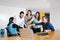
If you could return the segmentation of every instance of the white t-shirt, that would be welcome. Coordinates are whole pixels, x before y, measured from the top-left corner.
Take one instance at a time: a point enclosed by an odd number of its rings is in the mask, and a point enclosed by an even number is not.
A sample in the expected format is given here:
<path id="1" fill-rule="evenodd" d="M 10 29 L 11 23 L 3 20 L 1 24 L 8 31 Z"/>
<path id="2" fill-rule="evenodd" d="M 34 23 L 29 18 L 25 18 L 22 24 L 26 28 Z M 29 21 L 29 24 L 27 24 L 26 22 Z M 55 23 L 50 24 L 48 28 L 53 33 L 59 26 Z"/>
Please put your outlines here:
<path id="1" fill-rule="evenodd" d="M 23 28 L 24 28 L 24 23 L 25 25 L 24 18 L 25 17 L 21 18 L 17 17 L 16 20 L 16 24 Z"/>

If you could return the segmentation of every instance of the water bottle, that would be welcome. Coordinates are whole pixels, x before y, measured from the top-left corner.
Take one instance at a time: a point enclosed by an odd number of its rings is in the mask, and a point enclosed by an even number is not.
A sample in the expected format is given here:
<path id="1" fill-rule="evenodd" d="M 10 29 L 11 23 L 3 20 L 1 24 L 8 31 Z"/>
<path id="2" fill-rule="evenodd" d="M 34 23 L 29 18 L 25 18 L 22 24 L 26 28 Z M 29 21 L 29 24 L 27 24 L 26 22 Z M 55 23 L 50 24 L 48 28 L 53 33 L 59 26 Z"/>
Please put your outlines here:
<path id="1" fill-rule="evenodd" d="M 5 37 L 5 29 L 1 29 L 1 37 Z"/>
<path id="2" fill-rule="evenodd" d="M 1 29 L 0 31 L 0 39 L 1 37 Z"/>

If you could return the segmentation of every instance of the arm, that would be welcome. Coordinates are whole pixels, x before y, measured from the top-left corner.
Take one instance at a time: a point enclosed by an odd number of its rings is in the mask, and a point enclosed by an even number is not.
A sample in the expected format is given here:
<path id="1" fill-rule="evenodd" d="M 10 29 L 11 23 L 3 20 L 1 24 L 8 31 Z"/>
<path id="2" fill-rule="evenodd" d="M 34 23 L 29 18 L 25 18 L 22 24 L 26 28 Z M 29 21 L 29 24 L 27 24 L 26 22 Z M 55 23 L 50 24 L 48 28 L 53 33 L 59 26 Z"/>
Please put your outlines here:
<path id="1" fill-rule="evenodd" d="M 31 17 L 30 21 L 28 21 L 28 24 L 31 24 L 33 22 L 34 18 L 35 17 Z"/>
<path id="2" fill-rule="evenodd" d="M 52 30 L 50 31 L 55 31 L 54 26 L 50 23 L 49 24 L 49 28 Z"/>
<path id="3" fill-rule="evenodd" d="M 42 24 L 40 27 L 42 33 L 43 29 Z"/>
<path id="4" fill-rule="evenodd" d="M 23 28 L 15 24 L 12 25 L 14 29 L 15 27 L 17 30 L 18 32 L 20 28 Z"/>
<path id="5" fill-rule="evenodd" d="M 41 23 L 35 23 L 35 25 L 41 25 Z"/>
<path id="6" fill-rule="evenodd" d="M 19 27 L 17 28 L 23 28 L 17 25 L 18 24 L 13 24 L 14 29 L 15 28 Z"/>
<path id="7" fill-rule="evenodd" d="M 25 25 L 27 25 L 27 20 L 26 16 L 24 17 Z"/>

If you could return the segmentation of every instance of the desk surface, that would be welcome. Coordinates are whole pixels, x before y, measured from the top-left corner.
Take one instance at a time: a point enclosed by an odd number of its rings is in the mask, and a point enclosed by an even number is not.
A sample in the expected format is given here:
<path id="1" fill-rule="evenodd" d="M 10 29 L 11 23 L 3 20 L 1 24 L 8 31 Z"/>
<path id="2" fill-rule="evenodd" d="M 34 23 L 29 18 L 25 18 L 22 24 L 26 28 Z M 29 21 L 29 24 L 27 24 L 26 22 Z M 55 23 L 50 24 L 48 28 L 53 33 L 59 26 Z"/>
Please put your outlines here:
<path id="1" fill-rule="evenodd" d="M 54 32 L 49 32 L 49 36 L 42 36 L 35 34 L 34 33 L 35 38 L 25 38 L 17 36 L 15 37 L 16 36 L 12 37 L 0 38 L 0 40 L 60 40 L 60 31 L 59 30 Z"/>

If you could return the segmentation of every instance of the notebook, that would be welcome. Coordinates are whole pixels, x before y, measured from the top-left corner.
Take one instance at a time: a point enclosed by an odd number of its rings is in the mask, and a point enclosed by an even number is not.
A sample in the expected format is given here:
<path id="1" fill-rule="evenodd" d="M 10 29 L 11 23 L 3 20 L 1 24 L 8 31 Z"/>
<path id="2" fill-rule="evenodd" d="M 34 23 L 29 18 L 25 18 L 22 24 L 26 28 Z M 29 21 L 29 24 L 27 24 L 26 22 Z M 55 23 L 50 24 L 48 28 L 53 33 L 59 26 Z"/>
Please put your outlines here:
<path id="1" fill-rule="evenodd" d="M 37 35 L 46 36 L 50 34 L 44 32 L 40 32 L 36 34 L 39 34 Z"/>

